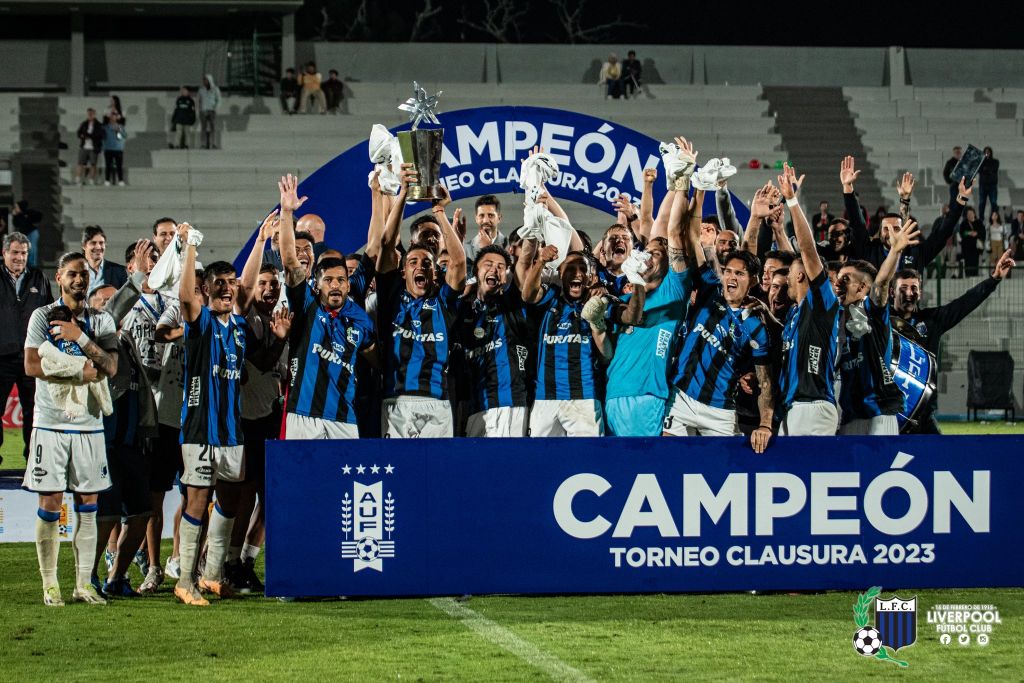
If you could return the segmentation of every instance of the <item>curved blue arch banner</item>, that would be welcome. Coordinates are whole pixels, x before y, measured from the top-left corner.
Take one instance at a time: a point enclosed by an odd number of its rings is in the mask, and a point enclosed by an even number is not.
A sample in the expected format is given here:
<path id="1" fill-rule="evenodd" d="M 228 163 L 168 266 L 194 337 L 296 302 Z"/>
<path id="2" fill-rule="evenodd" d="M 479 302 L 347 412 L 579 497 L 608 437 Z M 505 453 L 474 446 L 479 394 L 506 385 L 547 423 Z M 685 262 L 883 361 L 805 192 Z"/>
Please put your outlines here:
<path id="1" fill-rule="evenodd" d="M 445 135 L 440 179 L 455 200 L 488 194 L 519 193 L 519 165 L 535 144 L 552 154 L 562 171 L 547 187 L 553 196 L 582 204 L 612 214 L 610 200 L 623 193 L 637 199 L 641 195 L 643 169 L 661 165 L 658 140 L 621 125 L 595 117 L 557 109 L 520 106 L 500 106 L 459 110 L 438 115 Z M 366 181 L 371 165 L 365 140 L 340 154 L 300 183 L 298 193 L 309 197 L 299 215 L 310 213 L 319 215 L 327 225 L 325 240 L 330 247 L 348 253 L 363 246 L 371 210 Z M 750 210 L 734 195 L 731 202 L 742 225 L 746 222 Z M 662 170 L 655 186 L 655 207 L 667 192 Z M 241 268 L 255 238 L 255 230 L 235 262 Z M 428 209 L 427 203 L 408 203 L 406 216 Z M 513 216 L 518 206 L 505 209 L 509 226 L 518 223 Z M 715 201 L 705 201 L 704 214 L 715 214 Z M 394 132 L 410 129 L 409 123 L 390 129 Z"/>

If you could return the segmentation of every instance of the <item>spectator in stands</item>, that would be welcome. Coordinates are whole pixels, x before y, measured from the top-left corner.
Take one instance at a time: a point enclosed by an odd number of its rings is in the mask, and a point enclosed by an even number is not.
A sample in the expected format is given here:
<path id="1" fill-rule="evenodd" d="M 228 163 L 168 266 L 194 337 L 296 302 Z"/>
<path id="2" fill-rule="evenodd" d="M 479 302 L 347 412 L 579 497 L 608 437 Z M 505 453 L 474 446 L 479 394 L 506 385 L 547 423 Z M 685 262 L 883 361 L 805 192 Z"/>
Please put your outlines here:
<path id="1" fill-rule="evenodd" d="M 1002 217 L 998 210 L 993 210 L 990 215 L 987 229 L 989 240 L 988 250 L 989 254 L 988 266 L 993 269 L 997 264 L 1003 252 L 1009 249 L 1010 235 L 1011 228 L 1009 224 L 1003 224 Z"/>
<path id="2" fill-rule="evenodd" d="M 344 84 L 339 78 L 338 70 L 332 69 L 329 72 L 329 78 L 320 85 L 323 92 L 328 113 L 334 114 L 338 114 L 341 103 L 344 97 Z"/>
<path id="3" fill-rule="evenodd" d="M 215 84 L 212 74 L 206 74 L 203 79 L 202 86 L 198 91 L 199 107 L 199 113 L 205 149 L 216 148 L 215 139 L 216 113 L 221 100 L 220 90 Z"/>
<path id="4" fill-rule="evenodd" d="M 104 136 L 103 148 L 105 163 L 105 185 L 110 186 L 114 184 L 125 186 L 123 164 L 126 133 L 125 127 L 126 119 L 123 114 L 120 101 L 116 95 L 111 95 L 109 108 L 103 118 Z"/>
<path id="5" fill-rule="evenodd" d="M 326 113 L 326 100 L 321 86 L 322 80 L 321 74 L 317 72 L 315 63 L 311 61 L 306 64 L 303 73 L 299 76 L 299 81 L 302 88 L 301 95 L 301 107 L 305 113 L 310 113 L 314 104 L 317 108 L 320 114 Z"/>
<path id="6" fill-rule="evenodd" d="M 279 97 L 282 108 L 282 112 L 289 115 L 294 114 L 298 111 L 300 95 L 300 86 L 296 74 L 295 69 L 289 67 L 279 82 Z"/>
<path id="7" fill-rule="evenodd" d="M 946 161 L 943 171 L 943 177 L 945 181 L 949 186 L 950 200 L 952 201 L 957 196 L 958 182 L 952 178 L 952 174 L 955 167 L 962 155 L 962 148 L 959 146 L 955 146 L 952 151 L 952 157 Z"/>
<path id="8" fill-rule="evenodd" d="M 609 98 L 618 99 L 621 97 L 621 88 L 622 68 L 615 53 L 611 53 L 606 61 L 602 66 L 599 79 L 598 84 L 605 86 L 605 99 Z"/>
<path id="9" fill-rule="evenodd" d="M 977 275 L 980 255 L 984 250 L 985 228 L 983 222 L 979 219 L 973 207 L 967 207 L 959 228 L 959 233 L 961 244 L 961 253 L 965 268 L 965 275 L 968 277 Z"/>
<path id="10" fill-rule="evenodd" d="M 102 149 L 104 134 L 101 122 L 96 119 L 96 110 L 88 107 L 86 120 L 81 123 L 76 134 L 79 140 L 79 148 L 78 163 L 75 170 L 74 179 L 83 185 L 87 184 L 83 173 L 88 173 L 95 185 L 97 181 L 97 167 L 98 153 Z"/>
<path id="11" fill-rule="evenodd" d="M 819 204 L 819 211 L 811 216 L 811 226 L 816 242 L 822 242 L 828 239 L 829 228 L 835 217 L 829 211 L 829 201 L 822 200 Z"/>
<path id="12" fill-rule="evenodd" d="M 999 161 L 994 158 L 992 147 L 986 146 L 983 150 L 983 158 L 978 172 L 979 192 L 978 216 L 986 216 L 986 201 L 990 204 L 989 211 L 998 211 L 998 185 Z"/>
<path id="13" fill-rule="evenodd" d="M 172 121 L 171 130 L 174 138 L 170 146 L 171 148 L 188 149 L 187 131 L 196 123 L 196 104 L 187 86 L 182 86 L 175 104 L 175 109 L 172 115 Z"/>
<path id="14" fill-rule="evenodd" d="M 638 96 L 642 81 L 642 66 L 640 61 L 636 57 L 636 52 L 633 50 L 628 50 L 627 57 L 622 63 L 622 91 L 627 99 L 634 96 Z"/>
<path id="15" fill-rule="evenodd" d="M 12 229 L 25 235 L 29 241 L 30 245 L 28 259 L 28 266 L 38 266 L 38 257 L 37 253 L 40 233 L 39 223 L 42 219 L 42 214 L 37 210 L 30 208 L 28 201 L 23 199 L 16 203 L 12 210 L 11 225 Z"/>
<path id="16" fill-rule="evenodd" d="M 106 240 L 105 233 L 99 225 L 88 226 L 83 230 L 82 243 L 82 251 L 85 255 L 87 268 L 89 272 L 88 295 L 96 289 L 105 285 L 119 288 L 127 282 L 128 277 L 126 268 L 122 265 L 111 262 L 105 261 Z"/>
<path id="17" fill-rule="evenodd" d="M 22 413 L 24 445 L 24 452 L 27 457 L 33 422 L 35 380 L 27 375 L 25 371 L 23 348 L 29 319 L 34 310 L 53 301 L 50 286 L 44 273 L 28 264 L 31 246 L 28 238 L 25 234 L 15 231 L 5 236 L 3 242 L 3 266 L 4 276 L 0 285 L 0 398 L 5 404 L 13 386 L 17 386 Z M 3 443 L 3 430 L 0 428 L 0 447 Z"/>
<path id="18" fill-rule="evenodd" d="M 1012 221 L 1010 233 L 1011 235 L 1011 243 L 1013 247 L 1013 257 L 1015 260 L 1024 259 L 1024 210 L 1018 210 L 1016 213 L 1016 218 Z"/>

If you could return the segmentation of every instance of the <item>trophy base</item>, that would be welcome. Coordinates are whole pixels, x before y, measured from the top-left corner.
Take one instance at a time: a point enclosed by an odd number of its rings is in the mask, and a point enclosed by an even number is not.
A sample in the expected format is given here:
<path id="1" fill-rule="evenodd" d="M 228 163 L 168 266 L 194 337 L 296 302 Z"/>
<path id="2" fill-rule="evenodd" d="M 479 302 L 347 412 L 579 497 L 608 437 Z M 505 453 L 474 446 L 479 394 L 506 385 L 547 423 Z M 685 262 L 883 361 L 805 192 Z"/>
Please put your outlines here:
<path id="1" fill-rule="evenodd" d="M 407 200 L 415 202 L 422 201 L 432 201 L 441 199 L 443 196 L 438 186 L 426 186 L 410 185 L 407 196 Z"/>

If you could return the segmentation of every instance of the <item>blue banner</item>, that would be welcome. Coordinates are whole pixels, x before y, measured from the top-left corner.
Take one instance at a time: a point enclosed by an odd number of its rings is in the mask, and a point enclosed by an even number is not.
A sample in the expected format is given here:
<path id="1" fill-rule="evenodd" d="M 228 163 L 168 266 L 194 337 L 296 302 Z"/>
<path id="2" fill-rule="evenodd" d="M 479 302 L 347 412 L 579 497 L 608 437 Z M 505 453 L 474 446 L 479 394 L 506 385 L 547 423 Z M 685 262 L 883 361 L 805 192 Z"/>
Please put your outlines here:
<path id="1" fill-rule="evenodd" d="M 547 187 L 554 197 L 575 201 L 613 215 L 610 201 L 621 194 L 640 199 L 643 168 L 659 167 L 659 177 L 654 186 L 655 209 L 667 191 L 658 149 L 659 141 L 631 129 L 605 120 L 573 112 L 546 108 L 501 106 L 459 110 L 438 115 L 445 134 L 440 178 L 455 200 L 488 194 L 519 193 L 519 167 L 534 145 L 542 146 L 560 164 L 560 174 Z M 371 204 L 366 180 L 371 168 L 366 140 L 340 154 L 301 182 L 297 192 L 310 198 L 296 215 L 318 214 L 326 223 L 325 243 L 347 254 L 365 244 Z M 521 224 L 521 206 L 505 206 L 506 230 Z M 740 223 L 745 226 L 750 210 L 735 195 L 731 199 Z M 241 269 L 255 239 L 255 230 L 234 264 Z M 408 203 L 406 216 L 427 210 L 429 205 L 422 203 Z M 715 203 L 710 197 L 704 204 L 704 215 L 714 215 Z M 411 127 L 407 124 L 393 128 L 392 133 Z M 680 121 L 680 132 L 685 135 L 685 121 Z"/>
<path id="2" fill-rule="evenodd" d="M 902 437 L 776 438 L 766 455 L 755 455 L 743 438 L 411 440 L 269 442 L 267 450 L 267 593 L 279 596 L 681 592 L 692 591 L 861 589 L 870 585 L 926 587 L 1019 586 L 1024 582 L 1024 502 L 1019 486 L 1024 436 L 906 436 Z"/>

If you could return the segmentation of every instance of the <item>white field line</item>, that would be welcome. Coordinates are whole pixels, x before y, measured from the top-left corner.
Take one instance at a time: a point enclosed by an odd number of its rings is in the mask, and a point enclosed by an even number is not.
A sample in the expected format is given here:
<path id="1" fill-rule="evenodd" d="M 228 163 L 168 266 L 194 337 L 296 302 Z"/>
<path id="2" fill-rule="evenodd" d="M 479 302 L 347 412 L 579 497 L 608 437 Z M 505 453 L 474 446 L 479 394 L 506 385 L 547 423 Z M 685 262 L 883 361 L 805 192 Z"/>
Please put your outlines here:
<path id="1" fill-rule="evenodd" d="M 490 642 L 506 650 L 530 665 L 544 672 L 554 680 L 578 683 L 591 682 L 589 677 L 555 656 L 545 652 L 508 629 L 450 598 L 433 598 L 428 601 L 431 605 L 450 616 L 460 621 L 468 628 Z"/>

